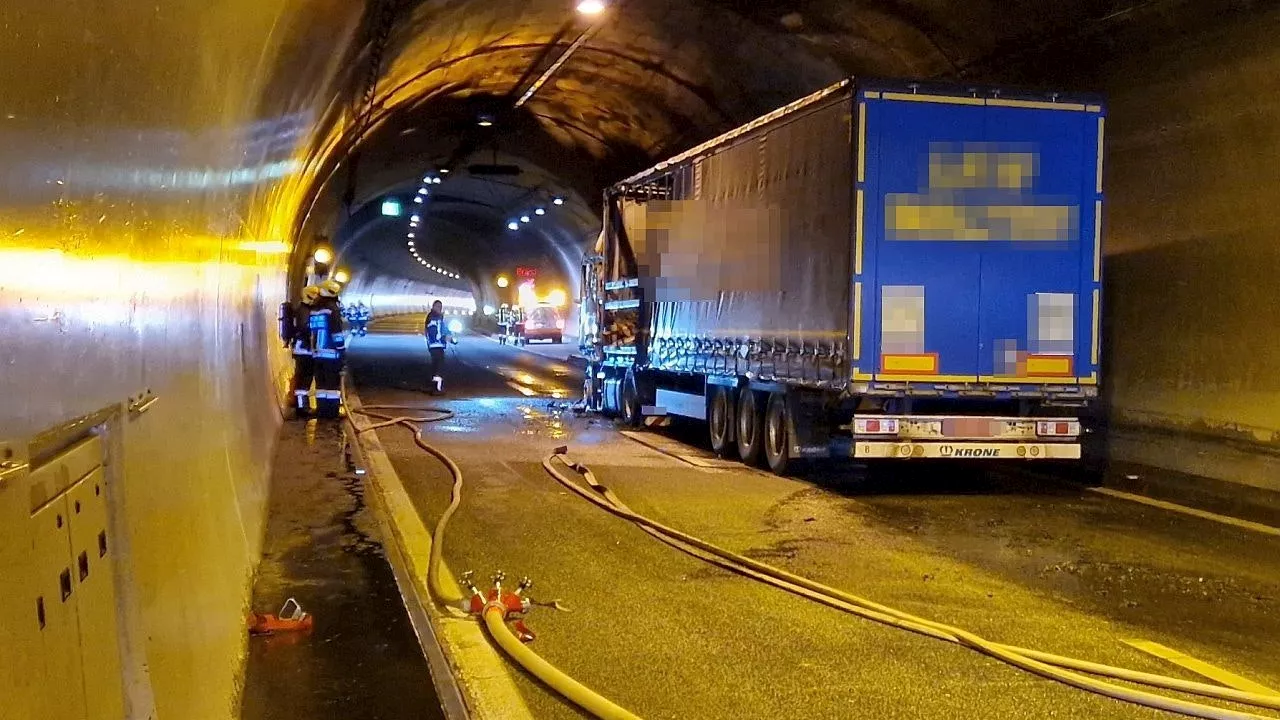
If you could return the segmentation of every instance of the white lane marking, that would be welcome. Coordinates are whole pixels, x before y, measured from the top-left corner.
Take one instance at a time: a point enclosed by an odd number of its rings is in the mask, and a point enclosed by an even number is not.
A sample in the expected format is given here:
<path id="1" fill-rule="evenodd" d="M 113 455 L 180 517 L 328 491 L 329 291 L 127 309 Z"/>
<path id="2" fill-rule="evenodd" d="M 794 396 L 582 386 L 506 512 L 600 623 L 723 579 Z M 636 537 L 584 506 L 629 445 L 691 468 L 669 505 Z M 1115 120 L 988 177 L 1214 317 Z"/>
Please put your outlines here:
<path id="1" fill-rule="evenodd" d="M 1130 646 L 1212 680 L 1224 686 L 1247 692 L 1276 696 L 1280 694 L 1266 686 L 1158 643 L 1135 639 L 1126 639 L 1121 641 Z"/>
<path id="2" fill-rule="evenodd" d="M 1139 503 L 1150 506 L 1248 530 L 1273 536 L 1280 537 L 1280 528 L 1242 519 L 1210 512 L 1148 497 L 1124 492 L 1105 487 L 1093 487 L 1088 489 L 1095 493 Z"/>
<path id="3" fill-rule="evenodd" d="M 682 462 L 705 471 L 710 471 L 730 469 L 741 469 L 745 466 L 740 463 L 713 457 L 702 457 L 680 451 L 688 448 L 680 443 L 659 436 L 631 431 L 620 431 L 621 435 L 662 455 Z"/>

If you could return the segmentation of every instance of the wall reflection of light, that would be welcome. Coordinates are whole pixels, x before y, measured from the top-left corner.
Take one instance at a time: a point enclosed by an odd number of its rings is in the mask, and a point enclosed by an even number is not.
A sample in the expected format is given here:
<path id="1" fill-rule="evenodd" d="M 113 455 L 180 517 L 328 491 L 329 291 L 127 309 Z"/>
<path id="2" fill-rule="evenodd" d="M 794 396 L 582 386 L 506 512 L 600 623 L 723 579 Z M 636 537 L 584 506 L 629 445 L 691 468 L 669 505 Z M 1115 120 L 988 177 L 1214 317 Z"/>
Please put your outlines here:
<path id="1" fill-rule="evenodd" d="M 291 249 L 288 243 L 281 241 L 240 241 L 236 246 L 238 250 L 263 254 L 288 254 Z"/>
<path id="2" fill-rule="evenodd" d="M 0 296 L 16 296 L 32 322 L 62 322 L 75 321 L 93 324 L 136 322 L 145 326 L 162 325 L 167 321 L 164 309 L 154 307 L 193 295 L 196 287 L 234 283 L 236 279 L 229 266 L 216 260 L 183 262 L 139 260 L 117 255 L 76 256 L 56 250 L 0 249 Z M 246 278 L 262 266 L 252 264 L 244 266 Z"/>

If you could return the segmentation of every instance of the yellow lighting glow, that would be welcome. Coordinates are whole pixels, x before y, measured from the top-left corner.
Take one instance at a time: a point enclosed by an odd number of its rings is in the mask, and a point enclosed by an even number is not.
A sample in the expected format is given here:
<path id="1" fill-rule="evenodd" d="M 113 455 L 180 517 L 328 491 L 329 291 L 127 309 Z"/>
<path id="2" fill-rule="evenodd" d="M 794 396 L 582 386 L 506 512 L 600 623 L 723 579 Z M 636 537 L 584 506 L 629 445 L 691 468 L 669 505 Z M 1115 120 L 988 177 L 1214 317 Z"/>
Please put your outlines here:
<path id="1" fill-rule="evenodd" d="M 567 295 L 565 291 L 561 289 L 554 289 L 546 297 L 546 302 L 556 307 L 564 307 L 567 303 Z"/>
<path id="2" fill-rule="evenodd" d="M 314 257 L 315 261 L 322 264 L 327 264 L 333 260 L 333 255 L 332 251 L 324 247 L 322 247 L 315 250 Z"/>
<path id="3" fill-rule="evenodd" d="M 334 274 L 334 278 L 337 282 L 345 284 L 350 280 L 350 276 L 348 272 L 344 270 L 339 270 Z"/>
<path id="4" fill-rule="evenodd" d="M 577 6 L 578 12 L 584 15 L 591 16 L 597 15 L 603 12 L 606 8 L 606 4 L 601 0 L 582 0 Z"/>
<path id="5" fill-rule="evenodd" d="M 532 309 L 538 305 L 538 299 L 535 291 L 533 282 L 529 281 L 521 284 L 518 288 L 518 305 L 526 309 Z"/>
<path id="6" fill-rule="evenodd" d="M 290 246 L 286 243 L 282 241 L 241 241 L 237 246 L 239 250 L 264 254 L 287 254 L 290 250 Z"/>
<path id="7" fill-rule="evenodd" d="M 499 276 L 496 281 L 497 287 L 506 289 L 505 288 L 509 287 L 510 281 L 508 277 L 504 276 Z"/>

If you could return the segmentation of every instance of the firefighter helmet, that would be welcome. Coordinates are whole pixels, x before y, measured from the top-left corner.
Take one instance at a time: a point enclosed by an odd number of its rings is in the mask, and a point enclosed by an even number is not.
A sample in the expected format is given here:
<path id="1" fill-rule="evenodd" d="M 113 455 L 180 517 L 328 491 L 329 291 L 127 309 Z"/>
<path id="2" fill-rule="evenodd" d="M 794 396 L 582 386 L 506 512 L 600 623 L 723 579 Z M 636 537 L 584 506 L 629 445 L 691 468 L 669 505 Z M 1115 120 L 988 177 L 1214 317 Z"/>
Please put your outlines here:
<path id="1" fill-rule="evenodd" d="M 314 303 L 321 296 L 321 291 L 320 287 L 313 285 L 309 285 L 304 288 L 302 292 L 302 302 L 309 305 Z"/>
<path id="2" fill-rule="evenodd" d="M 334 280 L 330 279 L 321 283 L 319 287 L 320 295 L 324 297 L 334 298 L 338 297 L 342 290 L 341 284 Z"/>

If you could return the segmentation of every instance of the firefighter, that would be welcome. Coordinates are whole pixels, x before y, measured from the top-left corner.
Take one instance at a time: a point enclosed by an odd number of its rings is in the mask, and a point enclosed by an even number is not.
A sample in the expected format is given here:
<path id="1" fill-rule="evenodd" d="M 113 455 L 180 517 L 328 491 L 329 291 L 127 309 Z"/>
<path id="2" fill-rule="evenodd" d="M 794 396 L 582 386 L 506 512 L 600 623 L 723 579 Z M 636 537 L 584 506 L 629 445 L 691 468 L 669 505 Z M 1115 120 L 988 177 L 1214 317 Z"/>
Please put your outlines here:
<path id="1" fill-rule="evenodd" d="M 361 336 L 367 335 L 367 327 L 371 319 L 372 310 L 361 302 L 356 305 L 354 313 L 356 327 L 357 333 Z"/>
<path id="2" fill-rule="evenodd" d="M 339 417 L 341 405 L 341 374 L 345 352 L 345 337 L 342 309 L 338 299 L 342 286 L 334 280 L 327 280 L 319 285 L 319 297 L 311 307 L 308 320 L 308 327 L 315 365 L 317 413 L 322 417 L 333 418 Z"/>
<path id="3" fill-rule="evenodd" d="M 432 392 L 438 394 L 443 391 L 443 380 L 440 374 L 446 348 L 448 343 L 456 344 L 457 340 L 453 336 L 444 317 L 443 306 L 441 300 L 435 300 L 430 312 L 427 316 L 424 331 L 427 340 L 430 357 L 430 369 L 432 376 Z"/>
<path id="4" fill-rule="evenodd" d="M 310 393 L 314 375 L 314 361 L 308 322 L 311 309 L 320 297 L 320 289 L 316 286 L 306 286 L 302 292 L 301 299 L 298 303 L 285 306 L 281 322 L 281 332 L 287 346 L 290 347 L 294 363 L 294 375 L 293 379 L 295 416 L 300 418 L 308 416 L 310 412 Z"/>

